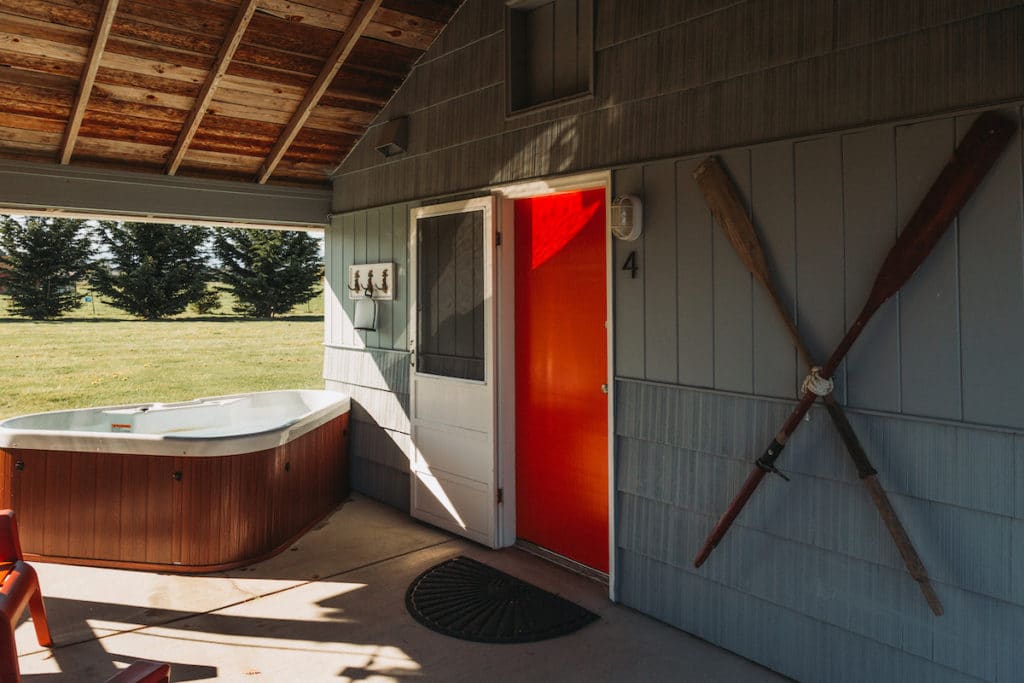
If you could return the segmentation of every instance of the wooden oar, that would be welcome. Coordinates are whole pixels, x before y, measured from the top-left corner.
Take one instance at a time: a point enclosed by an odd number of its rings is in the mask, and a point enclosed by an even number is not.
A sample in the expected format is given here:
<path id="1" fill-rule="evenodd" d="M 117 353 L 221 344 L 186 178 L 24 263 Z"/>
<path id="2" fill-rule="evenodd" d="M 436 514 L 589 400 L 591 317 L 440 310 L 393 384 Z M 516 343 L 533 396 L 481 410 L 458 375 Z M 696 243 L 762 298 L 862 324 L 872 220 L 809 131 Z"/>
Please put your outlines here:
<path id="1" fill-rule="evenodd" d="M 715 156 L 708 158 L 695 169 L 693 176 L 704 195 L 713 214 L 748 271 L 761 283 L 784 324 L 803 361 L 811 368 L 816 365 L 790 314 L 774 286 L 760 239 L 740 199 L 735 186 Z M 931 584 L 926 570 L 908 535 L 877 478 L 877 474 L 842 408 L 829 393 L 823 400 L 854 464 L 898 549 L 911 576 L 918 582 L 925 599 L 936 616 L 943 615 L 942 605 Z"/>
<path id="2" fill-rule="evenodd" d="M 884 302 L 899 290 L 922 263 L 1006 147 L 1016 128 L 1016 123 L 993 112 L 986 112 L 976 120 L 904 228 L 882 265 L 863 309 L 819 373 L 822 378 L 829 379 L 873 315 Z M 816 398 L 814 393 L 805 391 L 799 402 L 770 445 L 756 462 L 756 466 L 707 539 L 695 560 L 695 567 L 701 566 L 726 533 L 767 472 L 777 472 L 774 464 L 788 440 Z"/>

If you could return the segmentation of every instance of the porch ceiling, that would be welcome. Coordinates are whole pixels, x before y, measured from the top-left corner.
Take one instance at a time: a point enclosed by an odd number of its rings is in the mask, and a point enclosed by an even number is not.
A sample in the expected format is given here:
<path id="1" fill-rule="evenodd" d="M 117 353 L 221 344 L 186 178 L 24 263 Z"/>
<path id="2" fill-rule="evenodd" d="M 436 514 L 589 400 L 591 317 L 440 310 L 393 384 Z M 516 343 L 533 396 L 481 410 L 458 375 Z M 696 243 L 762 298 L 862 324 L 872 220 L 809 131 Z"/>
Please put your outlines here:
<path id="1" fill-rule="evenodd" d="M 461 0 L 54 0 L 4 0 L 0 5 L 0 158 L 247 181 L 323 186 L 416 62 L 450 20 Z"/>

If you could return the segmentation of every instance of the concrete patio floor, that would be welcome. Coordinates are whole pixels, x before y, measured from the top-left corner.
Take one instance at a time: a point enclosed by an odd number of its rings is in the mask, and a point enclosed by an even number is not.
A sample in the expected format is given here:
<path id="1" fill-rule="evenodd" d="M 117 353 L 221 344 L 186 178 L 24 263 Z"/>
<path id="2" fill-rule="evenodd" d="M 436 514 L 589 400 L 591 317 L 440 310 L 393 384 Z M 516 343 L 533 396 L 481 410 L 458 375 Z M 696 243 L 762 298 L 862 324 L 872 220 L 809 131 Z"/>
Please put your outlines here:
<path id="1" fill-rule="evenodd" d="M 515 549 L 492 551 L 423 525 L 390 508 L 356 496 L 282 554 L 248 568 L 201 576 L 184 576 L 36 563 L 56 646 L 51 650 L 38 646 L 30 622 L 19 624 L 17 639 L 24 682 L 101 682 L 139 657 L 171 663 L 173 681 L 532 681 L 778 681 L 787 680 L 757 665 L 608 600 L 606 587 Z M 409 617 L 403 601 L 408 583 L 430 566 L 463 553 L 567 598 L 600 615 L 600 621 L 564 638 L 519 645 L 488 645 L 457 640 L 428 630 Z"/>

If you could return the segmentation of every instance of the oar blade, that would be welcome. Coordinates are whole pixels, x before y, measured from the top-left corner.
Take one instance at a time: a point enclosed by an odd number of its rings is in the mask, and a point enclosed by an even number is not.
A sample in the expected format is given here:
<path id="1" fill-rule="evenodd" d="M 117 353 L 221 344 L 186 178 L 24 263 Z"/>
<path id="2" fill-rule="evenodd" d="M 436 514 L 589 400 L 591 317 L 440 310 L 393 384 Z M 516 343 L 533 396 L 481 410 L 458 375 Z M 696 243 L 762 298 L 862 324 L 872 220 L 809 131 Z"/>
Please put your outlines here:
<path id="1" fill-rule="evenodd" d="M 968 131 L 951 158 L 903 229 L 877 276 L 865 307 L 875 309 L 900 289 L 920 266 L 930 253 L 1009 143 L 1017 128 L 1016 122 L 992 111 L 981 114 Z"/>

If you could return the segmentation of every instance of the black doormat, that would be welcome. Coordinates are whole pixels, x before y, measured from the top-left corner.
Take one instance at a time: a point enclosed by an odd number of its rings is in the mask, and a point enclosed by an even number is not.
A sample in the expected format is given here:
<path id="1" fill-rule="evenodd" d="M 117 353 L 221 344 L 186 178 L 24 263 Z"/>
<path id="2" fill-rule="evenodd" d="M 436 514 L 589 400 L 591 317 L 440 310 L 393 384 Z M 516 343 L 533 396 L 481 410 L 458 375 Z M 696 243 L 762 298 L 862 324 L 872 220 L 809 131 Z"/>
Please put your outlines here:
<path id="1" fill-rule="evenodd" d="M 596 620 L 598 616 L 569 601 L 467 557 L 459 556 L 429 569 L 413 581 L 406 594 L 406 608 L 416 620 L 432 630 L 463 640 L 491 643 L 524 643 L 554 638 L 571 633 Z"/>

